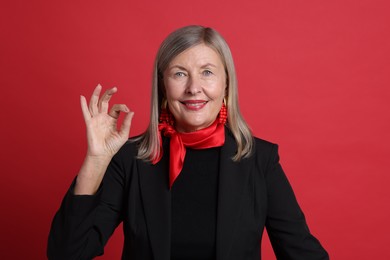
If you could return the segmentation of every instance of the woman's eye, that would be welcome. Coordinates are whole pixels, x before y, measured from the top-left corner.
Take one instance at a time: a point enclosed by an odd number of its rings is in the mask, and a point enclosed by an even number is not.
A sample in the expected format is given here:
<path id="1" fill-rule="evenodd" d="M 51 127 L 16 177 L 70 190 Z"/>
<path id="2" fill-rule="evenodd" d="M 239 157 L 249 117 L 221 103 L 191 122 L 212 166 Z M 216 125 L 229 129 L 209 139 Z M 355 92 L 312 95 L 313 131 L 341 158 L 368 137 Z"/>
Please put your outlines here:
<path id="1" fill-rule="evenodd" d="M 205 70 L 204 72 L 203 70 L 203 75 L 208 76 L 212 75 L 213 73 L 209 70 Z"/>
<path id="2" fill-rule="evenodd" d="M 185 73 L 181 72 L 176 72 L 174 75 L 177 77 L 184 77 L 185 75 Z"/>

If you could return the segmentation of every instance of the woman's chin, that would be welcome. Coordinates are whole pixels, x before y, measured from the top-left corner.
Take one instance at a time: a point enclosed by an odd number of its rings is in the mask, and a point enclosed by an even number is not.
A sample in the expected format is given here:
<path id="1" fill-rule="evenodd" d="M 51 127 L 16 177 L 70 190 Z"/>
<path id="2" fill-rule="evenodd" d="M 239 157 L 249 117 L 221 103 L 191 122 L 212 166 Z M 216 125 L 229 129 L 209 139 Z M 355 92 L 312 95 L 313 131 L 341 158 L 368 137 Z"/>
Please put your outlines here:
<path id="1" fill-rule="evenodd" d="M 213 121 L 211 122 L 188 122 L 184 124 L 179 124 L 181 125 L 176 124 L 176 130 L 179 132 L 187 133 L 190 132 L 194 132 L 205 128 L 209 126 L 213 123 Z"/>

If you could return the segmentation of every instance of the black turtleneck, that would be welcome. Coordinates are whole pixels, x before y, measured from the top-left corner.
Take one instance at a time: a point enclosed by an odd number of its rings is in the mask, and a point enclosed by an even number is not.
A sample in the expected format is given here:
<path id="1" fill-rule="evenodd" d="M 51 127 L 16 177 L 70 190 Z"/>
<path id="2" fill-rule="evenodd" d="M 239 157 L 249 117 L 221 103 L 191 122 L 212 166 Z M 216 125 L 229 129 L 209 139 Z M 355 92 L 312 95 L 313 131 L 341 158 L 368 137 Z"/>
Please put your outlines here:
<path id="1" fill-rule="evenodd" d="M 219 160 L 220 147 L 207 149 L 197 150 L 187 148 L 183 169 L 175 181 L 172 187 L 172 224 L 171 247 L 171 260 L 210 260 L 215 259 L 217 204 Z"/>

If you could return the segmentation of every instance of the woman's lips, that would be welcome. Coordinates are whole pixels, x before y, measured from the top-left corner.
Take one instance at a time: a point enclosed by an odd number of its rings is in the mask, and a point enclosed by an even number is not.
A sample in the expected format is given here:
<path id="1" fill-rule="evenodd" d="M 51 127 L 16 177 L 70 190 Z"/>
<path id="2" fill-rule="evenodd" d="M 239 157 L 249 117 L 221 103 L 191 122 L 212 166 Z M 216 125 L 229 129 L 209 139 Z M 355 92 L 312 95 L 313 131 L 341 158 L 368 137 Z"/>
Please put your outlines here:
<path id="1" fill-rule="evenodd" d="M 202 109 L 207 103 L 207 101 L 203 100 L 187 100 L 185 101 L 181 101 L 181 102 L 187 109 L 195 111 Z"/>

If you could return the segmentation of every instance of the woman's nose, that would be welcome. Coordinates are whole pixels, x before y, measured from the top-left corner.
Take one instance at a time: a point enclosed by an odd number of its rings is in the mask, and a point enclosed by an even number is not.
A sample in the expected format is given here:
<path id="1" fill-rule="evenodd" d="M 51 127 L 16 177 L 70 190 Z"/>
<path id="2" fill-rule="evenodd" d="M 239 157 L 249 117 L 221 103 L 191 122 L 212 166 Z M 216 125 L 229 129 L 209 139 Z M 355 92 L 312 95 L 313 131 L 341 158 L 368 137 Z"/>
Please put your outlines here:
<path id="1" fill-rule="evenodd" d="M 190 77 L 187 86 L 186 93 L 193 95 L 194 95 L 201 92 L 202 91 L 202 87 L 201 80 L 195 77 Z"/>

